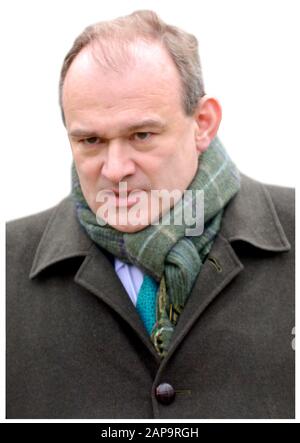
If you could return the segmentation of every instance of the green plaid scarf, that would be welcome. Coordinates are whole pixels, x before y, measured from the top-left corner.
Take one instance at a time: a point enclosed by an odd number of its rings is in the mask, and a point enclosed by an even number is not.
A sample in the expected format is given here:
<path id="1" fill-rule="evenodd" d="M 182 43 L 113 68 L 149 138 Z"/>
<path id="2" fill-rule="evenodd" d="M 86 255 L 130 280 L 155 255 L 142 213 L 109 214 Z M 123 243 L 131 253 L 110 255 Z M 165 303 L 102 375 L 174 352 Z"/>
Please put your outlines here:
<path id="1" fill-rule="evenodd" d="M 181 224 L 174 224 L 174 217 L 183 199 L 174 206 L 169 213 L 171 224 L 167 225 L 161 223 L 149 225 L 139 232 L 133 233 L 123 233 L 108 225 L 100 226 L 97 222 L 96 216 L 90 209 L 82 193 L 78 176 L 74 164 L 72 168 L 72 192 L 75 202 L 78 219 L 92 240 L 97 244 L 125 262 L 136 266 L 154 278 L 159 284 L 157 296 L 156 321 L 151 334 L 151 339 L 156 350 L 161 357 L 165 356 L 168 350 L 174 329 L 195 281 L 219 231 L 221 223 L 224 207 L 238 191 L 240 186 L 240 180 L 239 171 L 231 160 L 217 136 L 211 143 L 209 147 L 199 158 L 198 170 L 188 189 L 193 191 L 193 197 L 189 203 L 195 209 L 196 190 L 204 191 L 204 230 L 199 236 L 186 236 L 186 228 L 191 229 L 191 225 Z"/>

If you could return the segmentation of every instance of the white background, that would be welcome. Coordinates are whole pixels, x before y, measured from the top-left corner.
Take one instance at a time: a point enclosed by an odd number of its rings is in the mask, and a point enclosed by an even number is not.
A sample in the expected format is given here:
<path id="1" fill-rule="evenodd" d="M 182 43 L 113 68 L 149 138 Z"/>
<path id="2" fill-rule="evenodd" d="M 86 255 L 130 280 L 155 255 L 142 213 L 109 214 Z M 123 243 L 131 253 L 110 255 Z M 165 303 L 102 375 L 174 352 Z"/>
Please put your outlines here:
<path id="1" fill-rule="evenodd" d="M 300 0 L 212 0 L 158 1 L 76 0 L 44 1 L 32 0 L 20 1 L 8 0 L 1 2 L 1 103 L 1 150 L 2 218 L 9 220 L 43 210 L 58 203 L 70 190 L 70 176 L 71 154 L 69 145 L 61 119 L 58 104 L 58 85 L 59 73 L 64 56 L 71 46 L 75 37 L 89 24 L 129 13 L 136 9 L 154 9 L 166 21 L 193 33 L 198 37 L 206 92 L 220 99 L 223 110 L 223 117 L 219 135 L 230 155 L 242 172 L 263 182 L 295 187 L 298 174 L 299 124 L 299 82 Z M 4 398 L 3 384 L 0 396 Z"/>

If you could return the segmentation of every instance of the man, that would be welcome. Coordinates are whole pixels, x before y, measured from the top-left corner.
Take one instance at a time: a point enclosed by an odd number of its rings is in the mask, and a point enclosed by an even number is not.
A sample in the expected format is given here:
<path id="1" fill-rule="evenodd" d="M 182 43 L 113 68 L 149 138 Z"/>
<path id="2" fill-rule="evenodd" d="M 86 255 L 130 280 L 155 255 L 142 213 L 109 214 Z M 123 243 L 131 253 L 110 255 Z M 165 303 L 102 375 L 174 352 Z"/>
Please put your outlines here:
<path id="1" fill-rule="evenodd" d="M 196 38 L 182 30 L 166 24 L 152 11 L 137 11 L 129 16 L 88 27 L 75 41 L 64 61 L 60 82 L 60 104 L 74 159 L 71 194 L 53 209 L 8 223 L 7 292 L 7 418 L 294 418 L 294 352 L 292 347 L 294 320 L 294 189 L 259 183 L 239 172 L 217 137 L 221 114 L 220 102 L 204 93 Z"/>

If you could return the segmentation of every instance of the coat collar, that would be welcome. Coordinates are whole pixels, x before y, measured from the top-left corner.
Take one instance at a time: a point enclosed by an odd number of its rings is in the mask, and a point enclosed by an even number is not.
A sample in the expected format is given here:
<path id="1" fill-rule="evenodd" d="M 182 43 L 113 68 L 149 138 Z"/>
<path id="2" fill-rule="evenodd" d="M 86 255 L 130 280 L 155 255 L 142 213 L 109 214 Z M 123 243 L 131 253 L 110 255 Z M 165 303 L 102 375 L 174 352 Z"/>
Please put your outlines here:
<path id="1" fill-rule="evenodd" d="M 68 196 L 57 206 L 52 214 L 44 231 L 36 251 L 29 277 L 33 278 L 46 268 L 64 260 L 75 257 L 86 257 L 93 245 L 92 241 L 85 233 L 77 220 L 75 210 L 75 206 L 71 196 Z"/>
<path id="2" fill-rule="evenodd" d="M 234 198 L 230 201 L 224 213 L 220 234 L 231 243 L 235 241 L 240 240 L 260 249 L 270 251 L 286 251 L 291 248 L 281 224 L 269 193 L 263 184 L 241 173 L 241 188 Z M 75 257 L 88 255 L 94 244 L 77 221 L 73 199 L 69 195 L 59 204 L 49 220 L 36 251 L 29 278 L 34 278 L 42 271 L 48 267 L 63 260 Z"/>
<path id="3" fill-rule="evenodd" d="M 221 230 L 221 234 L 231 243 L 238 240 L 248 243 L 257 248 L 268 251 L 288 251 L 291 247 L 280 221 L 266 185 L 249 177 L 241 173 L 241 189 L 229 203 L 227 209 L 224 214 Z"/>

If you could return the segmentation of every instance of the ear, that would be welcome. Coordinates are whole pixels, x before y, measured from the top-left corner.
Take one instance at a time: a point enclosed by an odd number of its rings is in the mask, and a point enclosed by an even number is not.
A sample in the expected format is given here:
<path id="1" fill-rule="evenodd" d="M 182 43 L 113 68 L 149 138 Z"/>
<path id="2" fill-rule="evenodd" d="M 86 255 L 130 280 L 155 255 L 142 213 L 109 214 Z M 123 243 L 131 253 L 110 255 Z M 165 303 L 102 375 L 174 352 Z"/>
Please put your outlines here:
<path id="1" fill-rule="evenodd" d="M 222 111 L 220 103 L 214 98 L 209 96 L 205 95 L 200 100 L 194 115 L 195 120 L 197 125 L 196 127 L 195 138 L 196 146 L 197 150 L 200 154 L 206 150 L 217 133 L 222 117 Z"/>

